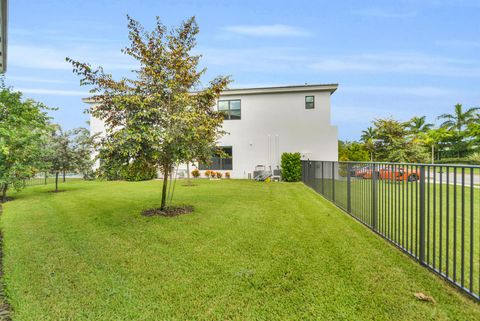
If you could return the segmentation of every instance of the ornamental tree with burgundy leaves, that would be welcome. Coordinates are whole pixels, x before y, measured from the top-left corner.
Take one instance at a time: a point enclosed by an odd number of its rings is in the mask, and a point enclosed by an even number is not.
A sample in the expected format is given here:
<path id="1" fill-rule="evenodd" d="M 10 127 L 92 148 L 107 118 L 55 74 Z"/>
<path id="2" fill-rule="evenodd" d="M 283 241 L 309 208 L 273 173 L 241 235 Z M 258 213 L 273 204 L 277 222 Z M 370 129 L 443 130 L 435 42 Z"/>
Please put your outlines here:
<path id="1" fill-rule="evenodd" d="M 230 81 L 229 77 L 220 76 L 210 81 L 209 85 L 199 90 L 200 80 L 206 69 L 199 69 L 199 60 L 201 56 L 192 54 L 199 29 L 194 17 L 183 22 L 180 26 L 168 31 L 157 16 L 155 28 L 151 31 L 145 31 L 139 22 L 127 15 L 130 45 L 121 51 L 134 58 L 139 64 L 139 68 L 134 71 L 135 77 L 116 80 L 101 67 L 94 69 L 88 64 L 65 58 L 72 64 L 74 73 L 82 77 L 81 85 L 91 86 L 92 100 L 98 103 L 90 111 L 93 116 L 104 121 L 107 133 L 99 141 L 99 155 L 105 167 L 111 164 L 126 166 L 134 162 L 142 164 L 147 167 L 156 166 L 164 175 L 160 210 L 165 210 L 168 180 L 174 166 L 195 161 L 208 162 L 215 148 L 215 142 L 224 133 L 221 129 L 223 116 L 213 109 L 221 91 L 225 89 Z"/>

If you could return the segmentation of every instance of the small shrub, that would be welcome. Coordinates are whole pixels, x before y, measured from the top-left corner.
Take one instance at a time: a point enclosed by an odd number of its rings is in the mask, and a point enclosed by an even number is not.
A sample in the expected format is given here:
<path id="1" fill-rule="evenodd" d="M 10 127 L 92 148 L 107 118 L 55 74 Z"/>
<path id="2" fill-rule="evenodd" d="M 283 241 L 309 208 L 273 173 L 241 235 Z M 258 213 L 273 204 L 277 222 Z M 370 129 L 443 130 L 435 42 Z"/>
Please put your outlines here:
<path id="1" fill-rule="evenodd" d="M 281 162 L 282 180 L 289 182 L 296 182 L 301 180 L 302 170 L 301 160 L 301 156 L 298 152 L 296 153 L 283 153 L 281 157 Z"/>
<path id="2" fill-rule="evenodd" d="M 229 172 L 225 172 L 225 178 L 229 179 L 230 177 L 230 173 Z"/>
<path id="3" fill-rule="evenodd" d="M 128 181 L 138 181 L 151 180 L 157 177 L 157 170 L 154 166 L 150 166 L 144 163 L 140 162 L 134 162 L 125 166 L 120 169 L 120 175 L 121 179 Z"/>
<path id="4" fill-rule="evenodd" d="M 210 178 L 212 171 L 210 170 L 206 170 L 204 173 L 205 177 Z"/>
<path id="5" fill-rule="evenodd" d="M 223 178 L 222 177 L 222 173 L 220 172 L 216 172 L 216 177 L 219 179 Z"/>
<path id="6" fill-rule="evenodd" d="M 439 164 L 454 164 L 473 165 L 479 165 L 480 163 L 480 161 L 476 160 L 475 157 L 475 153 L 465 158 L 443 158 L 439 160 L 436 160 L 436 163 Z"/>
<path id="7" fill-rule="evenodd" d="M 194 169 L 191 173 L 194 178 L 198 178 L 200 175 L 200 171 L 198 169 Z"/>
<path id="8" fill-rule="evenodd" d="M 470 163 L 470 164 L 479 165 L 480 165 L 480 152 L 476 152 L 472 154 L 467 158 Z"/>

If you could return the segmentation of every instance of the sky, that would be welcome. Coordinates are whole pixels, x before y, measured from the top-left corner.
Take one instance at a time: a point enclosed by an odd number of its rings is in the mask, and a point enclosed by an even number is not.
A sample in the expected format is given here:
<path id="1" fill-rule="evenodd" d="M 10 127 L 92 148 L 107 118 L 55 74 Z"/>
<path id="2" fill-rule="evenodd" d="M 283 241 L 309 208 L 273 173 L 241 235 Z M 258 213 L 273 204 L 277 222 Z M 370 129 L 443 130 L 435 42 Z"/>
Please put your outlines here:
<path id="1" fill-rule="evenodd" d="M 301 84 L 338 83 L 340 88 L 332 95 L 332 123 L 338 127 L 340 140 L 356 140 L 375 118 L 392 117 L 403 121 L 417 115 L 426 115 L 429 122 L 438 124 L 437 115 L 452 112 L 455 103 L 462 103 L 465 107 L 480 106 L 480 0 L 409 0 L 267 1 L 256 0 L 202 1 L 158 0 L 153 1 L 113 0 L 37 0 L 9 0 L 8 61 L 6 83 L 15 89 L 23 92 L 25 97 L 35 99 L 59 110 L 52 112 L 55 121 L 67 129 L 85 125 L 88 118 L 81 98 L 88 96 L 88 88 L 80 86 L 78 76 L 74 75 L 65 57 L 101 66 L 116 77 L 126 76 L 135 65 L 130 58 L 122 54 L 120 50 L 128 45 L 126 14 L 138 20 L 148 29 L 154 25 L 157 15 L 167 27 L 174 27 L 190 16 L 195 15 L 200 28 L 196 53 L 202 54 L 201 66 L 208 68 L 204 82 L 218 75 L 231 75 L 233 81 L 231 88 Z"/>

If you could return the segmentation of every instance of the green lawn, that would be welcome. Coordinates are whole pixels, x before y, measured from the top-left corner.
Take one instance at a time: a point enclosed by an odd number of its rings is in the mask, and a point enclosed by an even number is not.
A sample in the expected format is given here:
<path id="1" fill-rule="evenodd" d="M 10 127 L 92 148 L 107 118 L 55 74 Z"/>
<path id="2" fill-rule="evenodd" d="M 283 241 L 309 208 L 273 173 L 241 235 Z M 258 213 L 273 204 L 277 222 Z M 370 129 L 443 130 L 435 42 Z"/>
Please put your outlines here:
<path id="1" fill-rule="evenodd" d="M 480 293 L 480 189 L 435 183 L 431 181 L 425 186 L 425 231 L 426 239 L 425 260 L 427 264 L 445 274 L 459 284 L 475 293 Z M 403 181 L 377 180 L 377 231 L 403 248 L 419 256 L 419 194 L 420 184 Z M 371 226 L 372 222 L 372 179 L 351 178 L 351 214 Z M 332 192 L 332 179 L 318 179 L 309 181 L 309 185 L 321 193 L 323 183 L 323 190 L 327 198 L 332 199 L 341 207 L 347 210 L 347 179 L 342 177 L 334 181 L 335 196 Z M 464 263 L 464 277 L 462 281 L 461 268 L 462 258 Z M 464 245 L 462 253 L 462 242 Z"/>
<path id="2" fill-rule="evenodd" d="M 47 193 L 51 186 L 31 187 L 16 195 L 16 200 L 5 204 L 1 222 L 4 238 L 4 264 L 6 292 L 14 312 L 14 320 L 292 320 L 305 319 L 336 320 L 480 320 L 480 306 L 422 267 L 302 184 L 298 183 L 261 183 L 237 180 L 208 181 L 200 180 L 195 188 L 177 184 L 175 203 L 195 205 L 195 213 L 173 218 L 140 216 L 141 210 L 158 206 L 161 184 L 158 180 L 138 183 L 73 181 L 63 185 L 64 193 Z M 413 295 L 417 291 L 435 297 L 436 304 L 418 301 Z"/>

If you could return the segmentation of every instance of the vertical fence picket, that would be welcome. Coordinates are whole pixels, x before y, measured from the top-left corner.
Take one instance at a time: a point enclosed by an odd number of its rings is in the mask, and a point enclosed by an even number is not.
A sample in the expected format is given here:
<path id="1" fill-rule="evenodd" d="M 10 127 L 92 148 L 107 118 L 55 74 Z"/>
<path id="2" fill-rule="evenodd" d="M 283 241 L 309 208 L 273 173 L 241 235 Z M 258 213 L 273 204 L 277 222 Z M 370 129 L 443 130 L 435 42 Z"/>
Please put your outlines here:
<path id="1" fill-rule="evenodd" d="M 480 194 L 475 189 L 476 171 L 480 174 L 480 166 L 474 166 L 376 163 L 368 163 L 317 161 L 304 161 L 302 165 L 302 181 L 358 220 L 398 247 L 425 266 L 476 299 L 480 301 L 480 255 L 477 247 L 480 247 L 480 227 L 476 199 Z M 468 178 L 466 170 L 468 167 L 470 171 Z"/>

